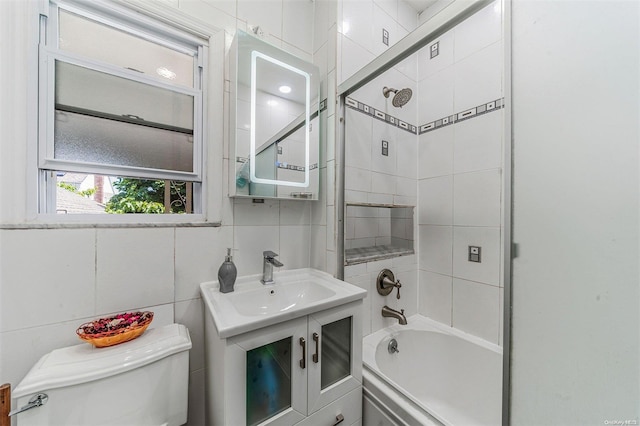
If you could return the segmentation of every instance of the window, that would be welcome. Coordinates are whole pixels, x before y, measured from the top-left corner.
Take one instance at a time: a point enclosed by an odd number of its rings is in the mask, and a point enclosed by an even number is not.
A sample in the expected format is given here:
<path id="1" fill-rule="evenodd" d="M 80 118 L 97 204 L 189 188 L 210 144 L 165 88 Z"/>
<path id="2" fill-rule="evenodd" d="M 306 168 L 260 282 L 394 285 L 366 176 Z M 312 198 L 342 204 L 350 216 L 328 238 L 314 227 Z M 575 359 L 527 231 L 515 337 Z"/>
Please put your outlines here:
<path id="1" fill-rule="evenodd" d="M 49 2 L 48 16 L 42 20 L 39 56 L 39 125 L 38 150 L 39 212 L 55 214 L 86 213 L 198 213 L 202 211 L 204 110 L 203 105 L 207 40 L 117 5 L 104 2 L 56 1 Z"/>

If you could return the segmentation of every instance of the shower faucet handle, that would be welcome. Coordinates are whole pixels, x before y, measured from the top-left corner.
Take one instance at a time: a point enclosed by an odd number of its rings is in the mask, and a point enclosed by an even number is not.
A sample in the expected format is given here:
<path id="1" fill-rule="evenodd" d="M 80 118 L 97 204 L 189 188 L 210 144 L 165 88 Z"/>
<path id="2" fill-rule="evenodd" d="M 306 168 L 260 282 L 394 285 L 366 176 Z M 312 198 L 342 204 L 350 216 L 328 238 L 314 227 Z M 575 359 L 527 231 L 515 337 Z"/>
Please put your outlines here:
<path id="1" fill-rule="evenodd" d="M 379 274 L 377 279 L 377 283 L 376 287 L 379 294 L 386 296 L 390 294 L 395 287 L 397 290 L 397 299 L 400 299 L 400 289 L 402 285 L 399 280 L 395 280 L 395 277 L 392 271 L 388 269 L 383 269 Z"/>

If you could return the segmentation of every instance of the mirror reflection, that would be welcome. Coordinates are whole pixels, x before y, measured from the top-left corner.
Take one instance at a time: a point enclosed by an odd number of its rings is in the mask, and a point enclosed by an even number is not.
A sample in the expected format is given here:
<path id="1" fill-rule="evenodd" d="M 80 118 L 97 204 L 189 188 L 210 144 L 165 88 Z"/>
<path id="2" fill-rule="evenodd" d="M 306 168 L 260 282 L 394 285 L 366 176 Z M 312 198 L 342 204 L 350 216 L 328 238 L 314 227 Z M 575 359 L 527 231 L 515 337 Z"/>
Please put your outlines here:
<path id="1" fill-rule="evenodd" d="M 319 91 L 317 67 L 248 34 L 238 31 L 232 49 L 231 67 L 237 67 L 231 70 L 232 81 L 231 108 L 232 113 L 231 158 L 235 160 L 230 181 L 230 195 L 265 198 L 318 199 L 318 144 L 319 136 L 318 97 Z"/>

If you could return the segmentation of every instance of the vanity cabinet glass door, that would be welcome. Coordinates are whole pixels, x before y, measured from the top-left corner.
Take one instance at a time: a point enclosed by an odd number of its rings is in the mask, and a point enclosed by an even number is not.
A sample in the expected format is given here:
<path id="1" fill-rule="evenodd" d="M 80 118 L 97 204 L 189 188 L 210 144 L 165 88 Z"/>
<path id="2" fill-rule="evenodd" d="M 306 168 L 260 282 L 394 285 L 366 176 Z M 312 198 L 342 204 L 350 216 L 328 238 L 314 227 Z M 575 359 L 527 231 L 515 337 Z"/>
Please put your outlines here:
<path id="1" fill-rule="evenodd" d="M 310 315 L 308 324 L 310 340 L 309 346 L 308 399 L 308 410 L 309 414 L 314 412 L 349 392 L 361 386 L 362 378 L 362 344 L 361 303 L 352 303 L 318 313 Z"/>
<path id="2" fill-rule="evenodd" d="M 238 367 L 238 373 L 229 384 L 228 398 L 226 404 L 230 405 L 226 419 L 228 424 L 252 426 L 265 423 L 283 425 L 292 425 L 307 417 L 307 369 L 302 367 L 303 359 L 306 367 L 307 343 L 307 318 L 303 317 L 240 335 L 229 339 L 229 361 Z"/>
<path id="3" fill-rule="evenodd" d="M 225 424 L 253 426 L 277 425 L 281 426 L 294 425 L 315 412 L 360 386 L 362 381 L 362 331 L 361 316 L 362 302 L 359 300 L 315 314 L 277 324 L 229 338 L 225 357 L 229 367 L 239 374 L 228 372 L 225 386 Z M 336 417 L 334 412 L 329 419 Z"/>

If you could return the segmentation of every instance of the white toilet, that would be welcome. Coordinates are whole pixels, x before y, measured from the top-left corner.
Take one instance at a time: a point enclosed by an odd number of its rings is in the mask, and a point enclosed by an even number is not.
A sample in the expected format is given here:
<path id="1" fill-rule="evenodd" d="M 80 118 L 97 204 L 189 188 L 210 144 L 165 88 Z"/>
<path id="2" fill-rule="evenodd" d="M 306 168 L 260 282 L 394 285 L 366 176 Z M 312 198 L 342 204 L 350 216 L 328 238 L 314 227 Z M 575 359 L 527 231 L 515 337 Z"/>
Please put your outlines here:
<path id="1" fill-rule="evenodd" d="M 96 348 L 86 343 L 55 350 L 43 356 L 32 368 L 12 393 L 16 401 L 14 408 L 20 408 L 28 405 L 30 399 L 36 399 L 38 394 L 47 394 L 46 403 L 14 415 L 18 426 L 63 426 L 132 425 L 174 426 L 186 424 L 188 401 L 189 351 L 192 345 L 188 331 L 184 325 L 172 324 L 167 326 L 148 330 L 137 339 L 115 346 L 104 348 Z"/>

